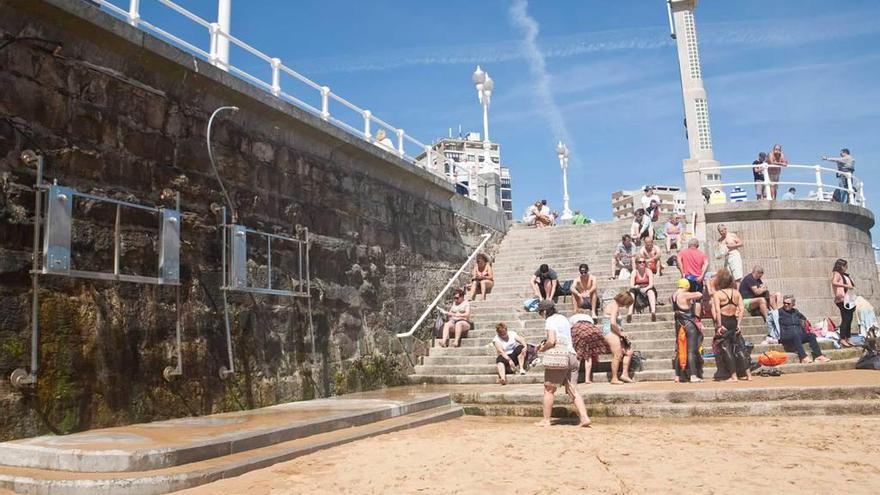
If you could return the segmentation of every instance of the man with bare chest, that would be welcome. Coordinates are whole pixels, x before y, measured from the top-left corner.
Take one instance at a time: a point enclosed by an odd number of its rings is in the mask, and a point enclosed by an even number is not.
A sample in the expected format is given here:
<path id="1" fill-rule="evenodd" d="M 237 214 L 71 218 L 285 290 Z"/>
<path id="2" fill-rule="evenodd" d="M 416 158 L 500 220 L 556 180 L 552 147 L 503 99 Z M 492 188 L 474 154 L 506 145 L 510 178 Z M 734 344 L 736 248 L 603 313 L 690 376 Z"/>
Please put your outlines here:
<path id="1" fill-rule="evenodd" d="M 717 257 L 725 259 L 725 268 L 730 272 L 737 286 L 737 288 L 743 277 L 743 265 L 742 261 L 741 250 L 743 243 L 737 235 L 728 231 L 727 227 L 723 224 L 718 226 L 719 238 L 718 242 Z"/>

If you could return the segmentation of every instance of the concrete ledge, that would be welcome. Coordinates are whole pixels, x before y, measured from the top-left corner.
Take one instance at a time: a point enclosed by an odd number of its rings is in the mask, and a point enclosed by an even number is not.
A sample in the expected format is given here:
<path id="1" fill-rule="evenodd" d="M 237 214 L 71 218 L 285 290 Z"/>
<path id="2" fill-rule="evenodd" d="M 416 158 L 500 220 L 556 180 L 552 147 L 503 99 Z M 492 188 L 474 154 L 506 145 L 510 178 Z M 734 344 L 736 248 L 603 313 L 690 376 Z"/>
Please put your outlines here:
<path id="1" fill-rule="evenodd" d="M 720 223 L 738 221 L 773 220 L 805 220 L 817 222 L 829 222 L 840 223 L 853 226 L 863 230 L 870 230 L 875 224 L 874 216 L 871 211 L 863 207 L 839 203 L 818 201 L 796 200 L 789 201 L 759 201 L 706 205 L 705 212 L 707 223 Z"/>

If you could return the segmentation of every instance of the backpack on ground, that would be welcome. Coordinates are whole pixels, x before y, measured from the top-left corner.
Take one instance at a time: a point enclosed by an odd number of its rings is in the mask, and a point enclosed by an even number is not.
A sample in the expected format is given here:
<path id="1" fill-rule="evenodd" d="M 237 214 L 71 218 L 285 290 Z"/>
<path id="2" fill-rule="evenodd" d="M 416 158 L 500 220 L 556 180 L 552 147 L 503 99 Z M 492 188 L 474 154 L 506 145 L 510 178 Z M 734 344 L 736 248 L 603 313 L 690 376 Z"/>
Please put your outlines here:
<path id="1" fill-rule="evenodd" d="M 566 280 L 561 283 L 557 288 L 555 295 L 558 296 L 571 296 L 571 290 L 574 280 Z"/>
<path id="2" fill-rule="evenodd" d="M 539 298 L 534 297 L 524 300 L 523 305 L 524 309 L 529 312 L 537 312 L 539 303 Z"/>
<path id="3" fill-rule="evenodd" d="M 786 353 L 777 351 L 769 351 L 761 354 L 758 358 L 758 362 L 763 366 L 769 366 L 767 367 L 777 366 L 783 364 L 787 361 L 788 357 Z"/>

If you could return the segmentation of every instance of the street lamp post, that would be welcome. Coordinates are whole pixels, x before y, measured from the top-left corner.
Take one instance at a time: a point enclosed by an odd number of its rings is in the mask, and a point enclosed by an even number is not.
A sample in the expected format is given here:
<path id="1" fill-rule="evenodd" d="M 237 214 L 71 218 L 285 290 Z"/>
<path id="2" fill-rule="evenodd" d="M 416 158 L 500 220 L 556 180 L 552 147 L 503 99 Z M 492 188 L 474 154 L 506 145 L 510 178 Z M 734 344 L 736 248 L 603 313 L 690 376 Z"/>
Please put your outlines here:
<path id="1" fill-rule="evenodd" d="M 490 163 L 489 151 L 490 147 L 489 134 L 488 113 L 492 92 L 494 89 L 494 80 L 478 65 L 472 76 L 473 81 L 477 91 L 478 99 L 483 108 L 483 137 L 484 163 Z M 475 161 L 471 168 L 472 180 L 469 180 L 469 188 L 471 193 L 471 197 L 475 198 L 477 190 L 476 180 L 477 174 L 476 170 L 478 166 Z"/>
<path id="2" fill-rule="evenodd" d="M 563 178 L 563 211 L 561 219 L 564 223 L 570 221 L 573 215 L 570 209 L 568 188 L 567 183 L 567 173 L 569 157 L 569 151 L 566 145 L 561 141 L 559 141 L 556 149 L 559 160 Z"/>

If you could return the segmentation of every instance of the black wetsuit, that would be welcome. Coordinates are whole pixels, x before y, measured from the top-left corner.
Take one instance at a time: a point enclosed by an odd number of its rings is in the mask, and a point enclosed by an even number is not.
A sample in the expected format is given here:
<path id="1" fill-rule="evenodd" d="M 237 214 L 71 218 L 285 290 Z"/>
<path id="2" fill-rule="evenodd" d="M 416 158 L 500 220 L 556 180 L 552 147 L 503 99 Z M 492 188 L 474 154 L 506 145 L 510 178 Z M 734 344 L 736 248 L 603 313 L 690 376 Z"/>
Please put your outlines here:
<path id="1" fill-rule="evenodd" d="M 745 353 L 744 342 L 741 335 L 737 334 L 738 321 L 735 315 L 729 316 L 720 314 L 721 326 L 725 329 L 723 334 L 713 336 L 713 350 L 716 355 L 716 379 L 727 379 L 735 372 L 740 379 L 746 376 L 750 360 Z M 736 306 L 729 294 L 722 289 L 721 293 L 727 297 L 727 301 L 720 305 L 720 309 L 729 306 Z"/>
<path id="2" fill-rule="evenodd" d="M 676 343 L 676 355 L 674 361 L 674 366 L 676 374 L 681 381 L 687 381 L 694 376 L 702 379 L 702 366 L 703 362 L 699 350 L 703 340 L 703 335 L 697 324 L 697 317 L 693 311 L 694 302 L 687 308 L 682 308 L 678 305 L 675 294 L 672 298 L 673 308 L 675 312 L 675 330 L 677 339 L 678 331 L 680 327 L 684 327 L 687 341 L 687 366 L 683 371 L 679 365 L 678 346 Z"/>

